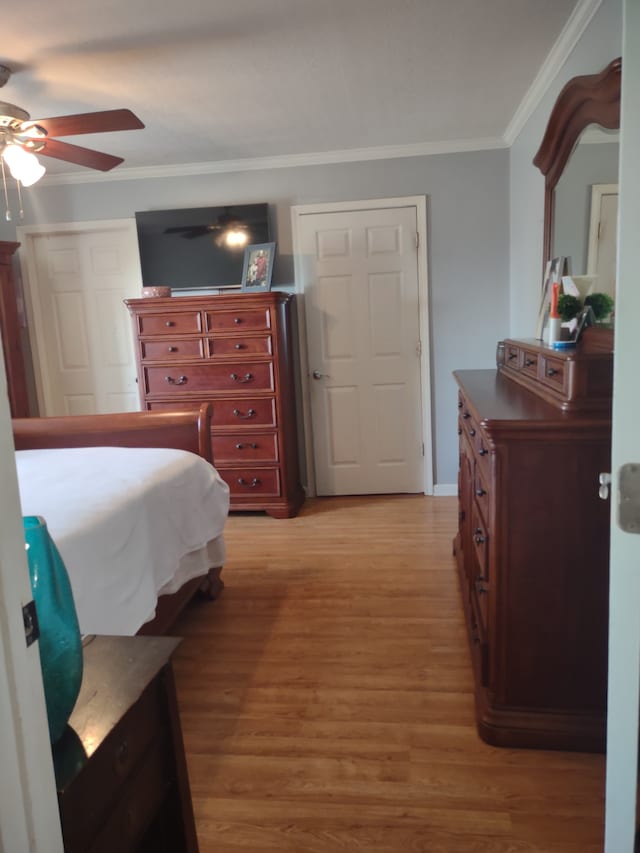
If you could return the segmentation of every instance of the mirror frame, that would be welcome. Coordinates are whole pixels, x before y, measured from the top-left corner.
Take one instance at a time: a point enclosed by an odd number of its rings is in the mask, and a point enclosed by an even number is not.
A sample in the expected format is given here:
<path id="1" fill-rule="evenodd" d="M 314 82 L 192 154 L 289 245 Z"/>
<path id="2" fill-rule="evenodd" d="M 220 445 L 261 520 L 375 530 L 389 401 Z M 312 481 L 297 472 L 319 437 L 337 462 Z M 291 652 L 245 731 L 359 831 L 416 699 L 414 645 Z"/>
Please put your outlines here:
<path id="1" fill-rule="evenodd" d="M 547 262 L 551 258 L 553 229 L 555 212 L 555 188 L 582 132 L 589 125 L 594 123 L 608 129 L 620 129 L 621 58 L 617 58 L 598 74 L 578 76 L 569 80 L 560 93 L 551 113 L 542 142 L 533 161 L 545 177 L 543 272 Z"/>

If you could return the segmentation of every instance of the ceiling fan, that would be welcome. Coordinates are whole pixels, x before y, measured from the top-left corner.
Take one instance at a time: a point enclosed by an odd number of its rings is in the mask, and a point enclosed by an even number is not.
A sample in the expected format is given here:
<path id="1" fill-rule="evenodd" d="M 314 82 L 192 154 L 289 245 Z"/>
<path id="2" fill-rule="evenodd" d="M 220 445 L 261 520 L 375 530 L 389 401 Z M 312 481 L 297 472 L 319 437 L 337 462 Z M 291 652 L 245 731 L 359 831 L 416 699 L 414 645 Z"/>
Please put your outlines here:
<path id="1" fill-rule="evenodd" d="M 122 163 L 123 158 L 64 142 L 56 138 L 85 134 L 138 129 L 144 128 L 144 124 L 129 109 L 119 109 L 46 118 L 33 120 L 25 110 L 14 105 L 0 101 L 0 154 L 14 176 L 25 186 L 35 182 L 44 174 L 44 168 L 33 155 L 38 154 L 105 172 Z M 7 83 L 12 71 L 6 66 L 0 64 L 0 87 Z"/>
<path id="2" fill-rule="evenodd" d="M 227 207 L 224 212 L 219 215 L 214 223 L 174 226 L 164 229 L 164 233 L 171 233 L 178 234 L 184 239 L 192 240 L 210 234 L 215 234 L 214 239 L 217 245 L 223 245 L 242 247 L 248 242 L 248 230 L 249 224 L 240 217 L 230 213 Z"/>

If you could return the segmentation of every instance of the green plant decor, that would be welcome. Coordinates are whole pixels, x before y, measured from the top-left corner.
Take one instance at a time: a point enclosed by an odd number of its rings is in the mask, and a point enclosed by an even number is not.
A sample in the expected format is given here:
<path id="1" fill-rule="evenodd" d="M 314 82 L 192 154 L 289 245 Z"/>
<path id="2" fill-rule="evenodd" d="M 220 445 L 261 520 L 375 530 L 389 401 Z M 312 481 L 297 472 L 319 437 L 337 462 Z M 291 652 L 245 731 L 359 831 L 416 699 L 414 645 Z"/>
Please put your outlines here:
<path id="1" fill-rule="evenodd" d="M 614 301 L 612 297 L 605 293 L 592 293 L 585 298 L 584 304 L 591 307 L 594 313 L 596 320 L 600 321 L 609 316 L 614 308 Z"/>
<path id="2" fill-rule="evenodd" d="M 582 307 L 580 299 L 570 294 L 561 294 L 558 299 L 558 312 L 562 321 L 565 322 L 569 321 L 578 315 Z"/>

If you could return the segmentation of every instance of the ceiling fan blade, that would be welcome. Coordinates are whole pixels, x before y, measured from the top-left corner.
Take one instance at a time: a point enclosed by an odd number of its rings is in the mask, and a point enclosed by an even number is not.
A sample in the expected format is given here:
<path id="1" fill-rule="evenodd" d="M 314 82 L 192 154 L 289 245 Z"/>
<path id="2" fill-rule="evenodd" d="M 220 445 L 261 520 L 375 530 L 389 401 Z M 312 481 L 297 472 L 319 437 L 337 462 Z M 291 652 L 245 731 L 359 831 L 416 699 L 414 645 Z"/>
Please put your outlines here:
<path id="1" fill-rule="evenodd" d="M 197 226 L 178 226 L 166 228 L 163 233 L 168 234 L 180 234 L 180 236 L 186 239 L 193 239 L 207 234 L 214 230 L 215 226 L 203 225 Z"/>
<path id="2" fill-rule="evenodd" d="M 89 133 L 94 133 L 140 129 L 144 128 L 144 124 L 128 109 L 113 110 L 94 112 L 40 119 L 29 121 L 28 125 L 35 124 L 45 129 L 48 135 L 53 137 L 77 135 Z"/>
<path id="3" fill-rule="evenodd" d="M 90 149 L 74 145 L 54 139 L 48 138 L 44 141 L 44 147 L 36 153 L 101 171 L 108 171 L 123 162 L 123 158 L 110 155 Z"/>

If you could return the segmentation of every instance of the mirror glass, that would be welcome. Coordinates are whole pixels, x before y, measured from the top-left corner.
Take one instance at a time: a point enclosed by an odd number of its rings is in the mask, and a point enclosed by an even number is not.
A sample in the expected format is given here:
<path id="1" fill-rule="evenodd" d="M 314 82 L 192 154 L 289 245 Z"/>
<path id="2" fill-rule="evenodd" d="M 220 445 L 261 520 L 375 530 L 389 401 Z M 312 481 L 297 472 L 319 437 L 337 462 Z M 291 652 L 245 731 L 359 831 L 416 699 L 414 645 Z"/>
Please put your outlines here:
<path id="1" fill-rule="evenodd" d="M 552 256 L 564 256 L 567 260 L 568 274 L 576 277 L 589 276 L 588 280 L 578 281 L 580 288 L 615 295 L 615 267 L 617 212 L 619 133 L 616 129 L 612 131 L 591 124 L 583 132 L 568 161 L 555 189 L 555 210 L 552 243 Z"/>

